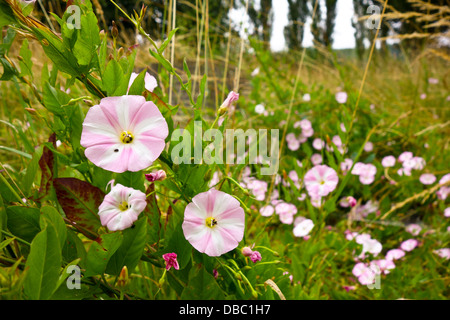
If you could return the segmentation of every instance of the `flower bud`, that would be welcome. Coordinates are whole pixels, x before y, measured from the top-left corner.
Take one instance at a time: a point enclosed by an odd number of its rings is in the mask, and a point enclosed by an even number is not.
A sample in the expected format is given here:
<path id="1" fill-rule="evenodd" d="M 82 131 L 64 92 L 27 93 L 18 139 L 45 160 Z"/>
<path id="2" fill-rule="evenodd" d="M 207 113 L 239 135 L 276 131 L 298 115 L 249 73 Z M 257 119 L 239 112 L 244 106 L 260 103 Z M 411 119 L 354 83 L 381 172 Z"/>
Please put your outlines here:
<path id="1" fill-rule="evenodd" d="M 149 182 L 162 181 L 165 179 L 166 179 L 166 174 L 164 170 L 158 170 L 158 171 L 147 174 L 145 174 L 145 177 Z"/>
<path id="2" fill-rule="evenodd" d="M 235 91 L 231 91 L 228 95 L 226 99 L 220 107 L 218 113 L 220 114 L 218 115 L 222 115 L 227 111 L 228 111 L 231 106 L 232 106 L 233 102 L 237 101 L 239 98 L 239 94 L 234 92 Z"/>
<path id="3" fill-rule="evenodd" d="M 118 286 L 123 288 L 124 287 L 129 283 L 129 278 L 127 266 L 124 266 L 122 269 L 118 278 L 117 285 Z"/>
<path id="4" fill-rule="evenodd" d="M 244 256 L 249 257 L 253 254 L 253 252 L 251 248 L 246 246 L 247 247 L 242 248 L 242 250 L 241 251 Z"/>

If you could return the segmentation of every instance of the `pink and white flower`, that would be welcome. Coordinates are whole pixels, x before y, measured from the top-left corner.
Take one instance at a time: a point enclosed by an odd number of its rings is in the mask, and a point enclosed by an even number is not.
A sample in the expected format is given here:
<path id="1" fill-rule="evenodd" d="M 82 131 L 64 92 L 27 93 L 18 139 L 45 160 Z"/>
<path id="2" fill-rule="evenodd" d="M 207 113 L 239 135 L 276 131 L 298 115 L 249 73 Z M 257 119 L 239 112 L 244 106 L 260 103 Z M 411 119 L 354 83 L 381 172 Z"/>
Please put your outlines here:
<path id="1" fill-rule="evenodd" d="M 314 227 L 314 223 L 311 219 L 307 219 L 303 217 L 300 217 L 295 220 L 293 232 L 295 237 L 303 237 L 307 236 L 311 232 Z M 303 219 L 298 219 L 301 218 Z"/>
<path id="2" fill-rule="evenodd" d="M 259 211 L 262 216 L 267 217 L 272 216 L 275 211 L 274 207 L 270 205 L 266 205 L 268 206 L 261 207 Z"/>
<path id="3" fill-rule="evenodd" d="M 403 250 L 399 249 L 390 249 L 386 254 L 385 259 L 388 260 L 396 260 L 400 259 L 405 256 L 405 252 Z"/>
<path id="4" fill-rule="evenodd" d="M 321 155 L 322 154 L 316 153 L 314 153 L 311 157 L 311 161 L 314 166 L 320 165 L 323 161 L 323 159 Z"/>
<path id="5" fill-rule="evenodd" d="M 331 168 L 326 165 L 316 165 L 306 173 L 304 177 L 304 183 L 309 195 L 315 198 L 325 197 L 335 189 L 339 181 L 338 175 L 335 170 Z"/>
<path id="6" fill-rule="evenodd" d="M 146 196 L 143 192 L 119 184 L 115 184 L 112 188 L 110 192 L 106 195 L 102 203 L 99 207 L 99 212 L 98 212 L 100 219 L 102 225 L 107 227 L 111 231 L 123 230 L 131 227 L 141 213 L 147 205 Z"/>
<path id="7" fill-rule="evenodd" d="M 165 146 L 165 140 L 168 135 L 168 125 L 161 113 L 153 102 L 148 102 L 141 96 L 125 95 L 127 96 L 103 98 L 99 104 L 90 108 L 84 120 L 80 144 L 86 148 L 85 153 L 86 157 L 97 166 L 109 171 L 120 173 L 127 171 L 139 171 L 148 167 L 159 157 Z"/>
<path id="8" fill-rule="evenodd" d="M 211 188 L 209 191 L 201 193 L 193 197 L 191 202 L 186 206 L 182 228 L 185 237 L 195 249 L 210 256 L 219 256 L 236 248 L 243 237 L 245 225 L 245 214 L 238 200 L 226 193 Z"/>
<path id="9" fill-rule="evenodd" d="M 405 251 L 409 252 L 416 248 L 418 244 L 418 241 L 414 239 L 409 239 L 401 243 L 400 248 Z"/>
<path id="10" fill-rule="evenodd" d="M 405 229 L 406 231 L 410 233 L 414 236 L 417 236 L 420 232 L 422 229 L 422 227 L 420 225 L 416 224 L 409 224 Z"/>
<path id="11" fill-rule="evenodd" d="M 399 155 L 398 160 L 398 161 L 402 163 L 403 162 L 405 161 L 413 158 L 413 153 L 408 151 L 407 151 L 403 152 L 403 153 Z"/>
<path id="12" fill-rule="evenodd" d="M 429 185 L 433 184 L 436 180 L 437 179 L 435 175 L 428 173 L 424 173 L 419 177 L 419 181 L 423 184 L 425 185 Z"/>
<path id="13" fill-rule="evenodd" d="M 394 156 L 390 155 L 385 157 L 384 157 L 381 162 L 383 167 L 387 168 L 389 167 L 393 167 L 395 164 L 396 160 Z"/>
<path id="14" fill-rule="evenodd" d="M 338 92 L 337 94 L 336 92 L 335 98 L 337 102 L 341 104 L 345 104 L 347 101 L 348 96 L 346 92 Z"/>
<path id="15" fill-rule="evenodd" d="M 432 251 L 435 253 L 440 257 L 445 259 L 448 260 L 450 259 L 450 248 L 441 248 L 443 249 L 439 249 Z"/>
<path id="16" fill-rule="evenodd" d="M 275 212 L 279 215 L 280 221 L 285 224 L 292 224 L 294 220 L 293 218 L 296 213 L 297 213 L 297 209 L 295 205 L 290 203 L 282 202 L 278 204 L 277 204 L 275 208 Z"/>

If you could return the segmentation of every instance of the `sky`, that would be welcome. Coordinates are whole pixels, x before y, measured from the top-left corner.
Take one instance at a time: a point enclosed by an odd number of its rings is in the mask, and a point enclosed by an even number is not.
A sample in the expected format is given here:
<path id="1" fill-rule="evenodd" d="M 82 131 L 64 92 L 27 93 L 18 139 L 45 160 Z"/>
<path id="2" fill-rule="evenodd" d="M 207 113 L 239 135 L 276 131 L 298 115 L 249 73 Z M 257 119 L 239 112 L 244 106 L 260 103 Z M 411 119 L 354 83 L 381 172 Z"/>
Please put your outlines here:
<path id="1" fill-rule="evenodd" d="M 352 0 L 338 0 L 337 5 L 337 14 L 335 24 L 333 49 L 355 48 L 354 29 L 351 24 L 351 22 L 354 12 Z M 286 45 L 283 32 L 288 22 L 288 5 L 287 0 L 272 0 L 274 5 L 272 6 L 274 11 L 272 35 L 270 44 L 273 51 L 281 51 L 286 49 Z M 239 10 L 233 9 L 230 14 L 231 19 L 237 24 L 243 22 L 244 29 L 249 27 L 249 19 L 245 14 L 245 7 Z M 313 37 L 310 30 L 311 19 L 308 19 L 306 23 L 303 45 L 309 47 L 313 45 Z M 322 9 L 326 10 L 324 0 L 320 0 Z M 241 36 L 246 36 L 244 31 L 241 32 Z"/>

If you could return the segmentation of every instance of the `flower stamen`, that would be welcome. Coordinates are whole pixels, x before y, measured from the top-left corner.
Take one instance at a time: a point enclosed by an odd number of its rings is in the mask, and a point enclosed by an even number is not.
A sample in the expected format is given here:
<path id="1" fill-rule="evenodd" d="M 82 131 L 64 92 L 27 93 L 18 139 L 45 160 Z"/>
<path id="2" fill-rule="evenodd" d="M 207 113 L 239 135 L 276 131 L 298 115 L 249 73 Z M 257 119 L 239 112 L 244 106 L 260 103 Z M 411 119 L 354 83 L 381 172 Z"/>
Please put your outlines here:
<path id="1" fill-rule="evenodd" d="M 127 144 L 131 143 L 134 139 L 134 135 L 131 132 L 127 131 L 123 131 L 121 134 L 121 141 L 126 144 Z"/>
<path id="2" fill-rule="evenodd" d="M 206 218 L 205 222 L 206 226 L 207 226 L 211 228 L 212 228 L 217 225 L 217 220 L 212 217 L 207 217 L 209 218 Z"/>

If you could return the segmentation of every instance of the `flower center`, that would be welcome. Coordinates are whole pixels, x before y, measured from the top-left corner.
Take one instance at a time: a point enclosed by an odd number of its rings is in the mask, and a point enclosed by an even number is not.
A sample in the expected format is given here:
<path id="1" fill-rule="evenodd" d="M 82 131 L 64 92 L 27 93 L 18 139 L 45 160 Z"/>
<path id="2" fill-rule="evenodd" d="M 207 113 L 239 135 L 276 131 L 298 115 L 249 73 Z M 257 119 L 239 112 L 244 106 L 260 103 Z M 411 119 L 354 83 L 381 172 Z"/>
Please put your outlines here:
<path id="1" fill-rule="evenodd" d="M 123 131 L 121 134 L 121 141 L 126 144 L 127 144 L 131 143 L 134 139 L 134 135 L 131 132 L 127 131 Z"/>
<path id="2" fill-rule="evenodd" d="M 322 180 L 320 181 L 320 185 L 322 185 L 326 183 L 324 182 L 326 181 Z"/>
<path id="3" fill-rule="evenodd" d="M 208 217 L 210 218 L 206 218 L 205 221 L 206 226 L 211 227 L 209 228 L 213 228 L 216 224 L 217 226 L 217 220 L 212 217 Z"/>
<path id="4" fill-rule="evenodd" d="M 124 201 L 119 205 L 119 209 L 122 211 L 125 211 L 129 209 L 130 206 L 129 205 L 126 201 Z"/>

